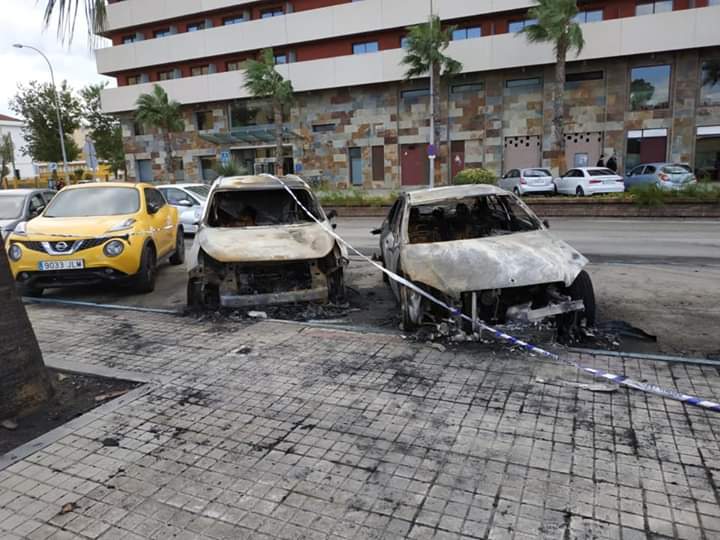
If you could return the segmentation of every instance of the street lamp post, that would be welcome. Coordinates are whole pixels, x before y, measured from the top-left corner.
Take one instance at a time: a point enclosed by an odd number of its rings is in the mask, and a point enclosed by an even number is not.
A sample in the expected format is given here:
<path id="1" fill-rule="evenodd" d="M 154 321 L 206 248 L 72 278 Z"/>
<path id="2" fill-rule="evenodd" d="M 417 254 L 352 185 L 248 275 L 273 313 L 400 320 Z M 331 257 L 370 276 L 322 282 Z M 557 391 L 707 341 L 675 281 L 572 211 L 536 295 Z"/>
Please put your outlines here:
<path id="1" fill-rule="evenodd" d="M 434 183 L 436 151 L 435 130 L 436 130 L 435 121 L 435 99 L 434 88 L 435 82 L 434 63 L 431 58 L 429 69 L 430 71 L 430 123 L 429 146 L 428 159 L 429 157 L 429 188 L 434 188 Z M 433 27 L 433 0 L 430 0 L 430 16 L 429 21 L 431 32 Z"/>
<path id="2" fill-rule="evenodd" d="M 65 181 L 66 186 L 70 184 L 67 157 L 64 139 L 64 131 L 62 125 L 59 96 L 55 82 L 53 68 L 51 63 L 45 54 L 40 50 L 32 46 L 17 43 L 12 46 L 20 49 L 25 48 L 30 49 L 40 54 L 44 58 L 48 65 L 50 71 L 55 101 L 56 110 L 61 148 Z"/>

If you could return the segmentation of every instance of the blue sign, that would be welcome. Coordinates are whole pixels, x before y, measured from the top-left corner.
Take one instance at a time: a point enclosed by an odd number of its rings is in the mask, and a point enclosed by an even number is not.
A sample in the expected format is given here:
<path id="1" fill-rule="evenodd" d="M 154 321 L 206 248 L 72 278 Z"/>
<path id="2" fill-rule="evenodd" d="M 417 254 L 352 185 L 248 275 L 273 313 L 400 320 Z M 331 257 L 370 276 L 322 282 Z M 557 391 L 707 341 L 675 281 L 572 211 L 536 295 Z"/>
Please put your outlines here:
<path id="1" fill-rule="evenodd" d="M 220 154 L 220 161 L 223 163 L 229 163 L 230 161 L 230 152 L 228 151 L 222 151 Z"/>
<path id="2" fill-rule="evenodd" d="M 428 157 L 433 158 L 437 156 L 436 146 L 432 144 L 431 144 L 429 145 L 428 146 Z"/>
<path id="3" fill-rule="evenodd" d="M 58 164 L 55 162 L 51 162 L 48 164 L 48 168 L 50 172 L 54 172 L 57 171 L 58 167 Z"/>
<path id="4" fill-rule="evenodd" d="M 303 169 L 303 167 L 302 163 L 295 163 L 294 170 L 295 168 L 295 173 L 298 174 L 302 173 Z"/>

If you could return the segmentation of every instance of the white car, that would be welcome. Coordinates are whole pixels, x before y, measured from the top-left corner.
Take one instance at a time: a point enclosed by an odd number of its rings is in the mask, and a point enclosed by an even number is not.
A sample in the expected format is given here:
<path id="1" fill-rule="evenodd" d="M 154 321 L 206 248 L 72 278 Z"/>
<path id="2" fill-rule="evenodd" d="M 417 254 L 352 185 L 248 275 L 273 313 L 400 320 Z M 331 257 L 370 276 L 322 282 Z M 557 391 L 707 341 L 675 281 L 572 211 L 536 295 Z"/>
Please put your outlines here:
<path id="1" fill-rule="evenodd" d="M 542 168 L 526 168 L 524 169 L 513 169 L 507 172 L 499 181 L 499 186 L 507 191 L 511 191 L 519 196 L 529 193 L 540 193 L 551 194 L 555 192 L 552 174 L 549 170 Z"/>
<path id="2" fill-rule="evenodd" d="M 179 217 L 183 227 L 184 232 L 190 234 L 195 234 L 198 229 L 198 223 L 201 221 L 206 201 L 209 193 L 210 187 L 204 184 L 187 184 L 160 185 L 158 188 L 166 198 L 167 202 L 178 210 Z"/>
<path id="3" fill-rule="evenodd" d="M 587 167 L 585 168 L 577 168 L 571 169 L 554 181 L 557 193 L 570 195 L 583 196 L 588 196 L 596 194 L 615 193 L 620 193 L 625 191 L 624 178 L 609 169 L 600 167 Z"/>

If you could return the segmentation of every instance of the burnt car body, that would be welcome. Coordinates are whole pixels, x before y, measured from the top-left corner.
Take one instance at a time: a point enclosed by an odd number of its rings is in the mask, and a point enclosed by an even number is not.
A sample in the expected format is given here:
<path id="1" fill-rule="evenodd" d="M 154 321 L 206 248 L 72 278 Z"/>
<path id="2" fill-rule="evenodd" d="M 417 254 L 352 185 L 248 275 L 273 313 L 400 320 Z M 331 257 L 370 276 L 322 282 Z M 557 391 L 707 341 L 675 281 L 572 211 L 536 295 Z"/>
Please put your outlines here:
<path id="1" fill-rule="evenodd" d="M 342 301 L 345 293 L 343 270 L 348 261 L 345 251 L 325 228 L 332 225 L 308 185 L 297 176 L 274 177 L 270 175 L 219 178 L 212 186 L 198 231 L 188 257 L 188 305 L 192 307 L 227 307 L 234 308 L 311 301 Z M 316 223 L 285 189 L 283 184 L 287 185 L 295 196 L 322 224 Z"/>
<path id="2" fill-rule="evenodd" d="M 403 193 L 395 202 L 381 228 L 372 232 L 379 235 L 382 260 L 387 269 L 397 273 L 476 320 L 497 324 L 512 321 L 536 322 L 552 317 L 558 318 L 559 327 L 566 329 L 571 325 L 593 326 L 595 319 L 595 300 L 590 278 L 583 269 L 589 261 L 565 242 L 554 238 L 533 212 L 516 196 L 497 187 L 486 185 L 444 187 Z M 408 330 L 429 321 L 447 318 L 448 314 L 418 293 L 391 280 L 390 285 L 401 306 L 403 327 Z"/>

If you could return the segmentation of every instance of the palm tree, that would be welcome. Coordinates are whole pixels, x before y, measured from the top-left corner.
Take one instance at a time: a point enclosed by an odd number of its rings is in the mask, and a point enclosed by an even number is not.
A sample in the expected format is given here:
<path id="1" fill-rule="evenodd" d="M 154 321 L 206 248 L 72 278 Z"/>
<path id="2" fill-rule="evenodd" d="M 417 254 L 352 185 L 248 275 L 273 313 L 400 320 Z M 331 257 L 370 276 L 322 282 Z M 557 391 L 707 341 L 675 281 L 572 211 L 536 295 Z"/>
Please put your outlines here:
<path id="1" fill-rule="evenodd" d="M 53 17 L 57 16 L 57 34 L 61 41 L 73 42 L 76 21 L 79 10 L 83 12 L 87 23 L 89 44 L 94 43 L 95 34 L 103 29 L 106 18 L 106 0 L 45 0 L 45 8 L 43 22 L 46 28 L 51 25 Z"/>
<path id="2" fill-rule="evenodd" d="M 250 60 L 247 65 L 245 77 L 245 87 L 255 98 L 269 98 L 272 104 L 275 130 L 276 158 L 276 175 L 283 175 L 283 110 L 294 101 L 292 82 L 284 79 L 282 75 L 275 69 L 275 57 L 272 49 L 263 49 L 258 60 Z"/>
<path id="3" fill-rule="evenodd" d="M 0 420 L 28 413 L 49 399 L 53 392 L 37 340 L 11 274 L 4 245 L 0 241 L 0 296 L 3 300 L 3 311 L 0 322 Z"/>
<path id="4" fill-rule="evenodd" d="M 9 188 L 9 183 L 6 177 L 6 175 L 10 174 L 7 168 L 8 164 L 12 163 L 13 167 L 13 175 L 14 173 L 14 146 L 10 133 L 5 133 L 0 139 L 0 188 L 4 183 L 6 188 Z"/>
<path id="5" fill-rule="evenodd" d="M 165 150 L 165 167 L 166 175 L 171 183 L 175 183 L 174 166 L 172 151 L 172 141 L 171 134 L 184 130 L 184 123 L 179 102 L 170 99 L 164 89 L 160 85 L 155 85 L 151 93 L 139 95 L 136 103 L 137 109 L 135 115 L 136 121 L 147 127 L 156 129 L 163 135 Z"/>
<path id="6" fill-rule="evenodd" d="M 454 27 L 442 28 L 441 18 L 432 14 L 428 22 L 410 28 L 407 40 L 406 52 L 402 62 L 407 68 L 405 76 L 407 80 L 430 74 L 431 111 L 430 115 L 431 127 L 431 145 L 436 139 L 437 116 L 440 111 L 440 86 L 441 78 L 456 75 L 462 70 L 462 64 L 443 53 L 449 45 Z M 430 183 L 434 185 L 434 170 L 431 169 Z"/>
<path id="7" fill-rule="evenodd" d="M 712 59 L 705 62 L 702 69 L 703 73 L 703 78 L 702 85 L 712 87 L 720 82 L 720 60 L 716 59 Z"/>
<path id="8" fill-rule="evenodd" d="M 529 18 L 538 20 L 536 24 L 526 26 L 522 31 L 530 43 L 549 43 L 553 44 L 556 57 L 555 74 L 555 85 L 553 93 L 553 129 L 551 139 L 551 149 L 559 165 L 564 156 L 565 147 L 564 132 L 564 90 L 566 78 L 566 61 L 568 53 L 574 50 L 579 55 L 585 44 L 581 26 L 574 20 L 579 11 L 575 0 L 536 0 L 537 4 L 528 11 Z"/>

